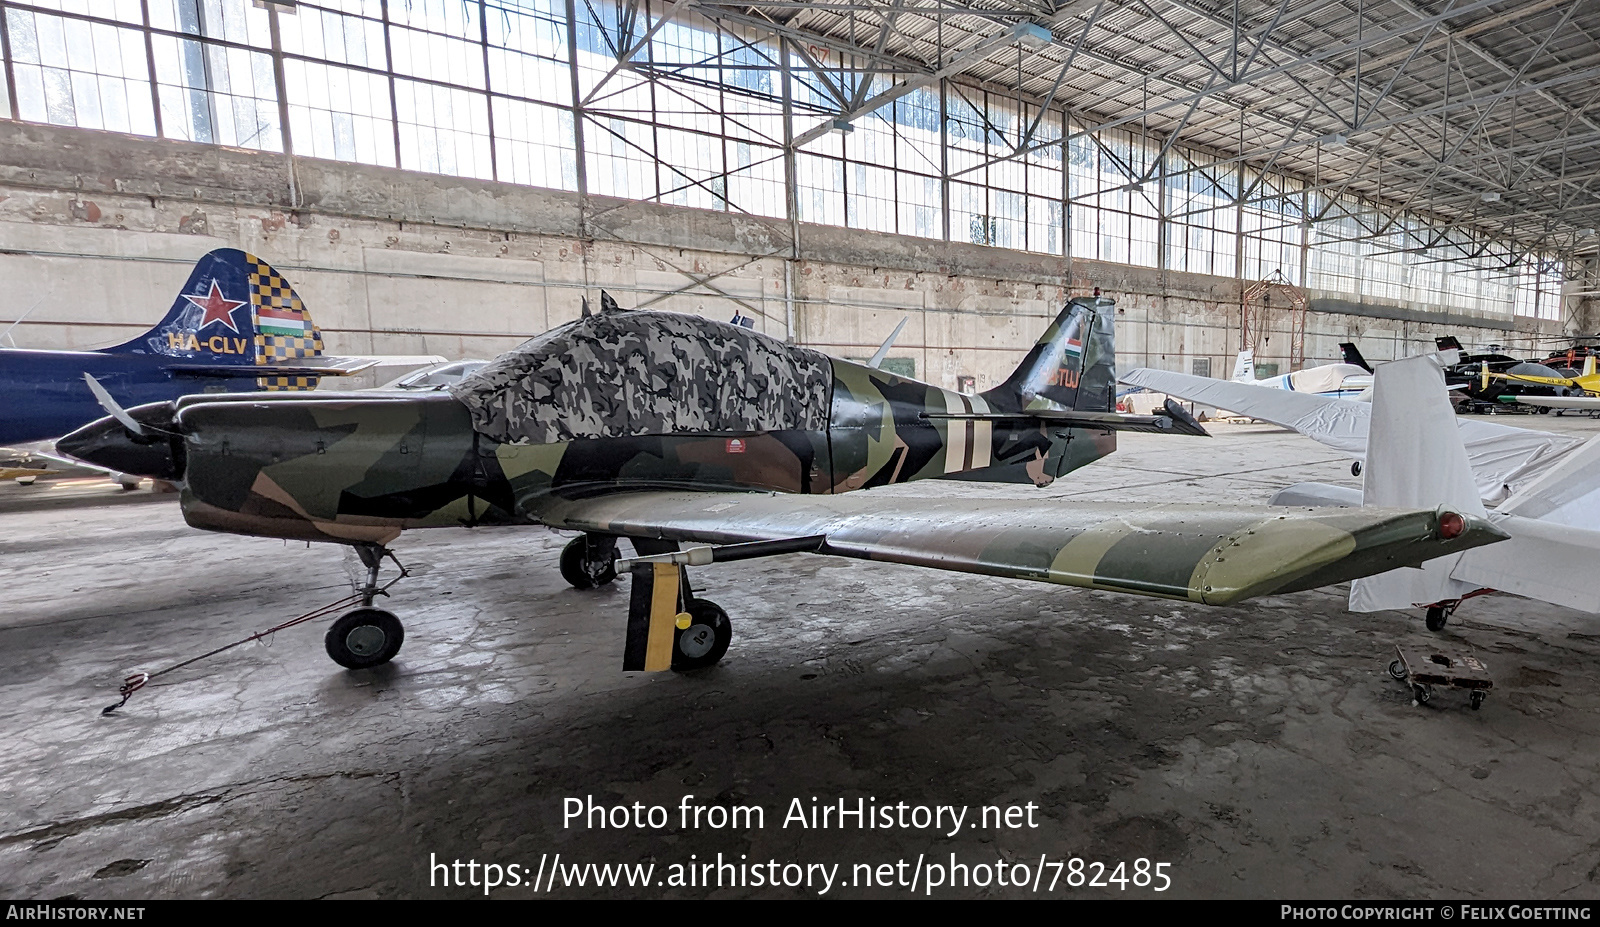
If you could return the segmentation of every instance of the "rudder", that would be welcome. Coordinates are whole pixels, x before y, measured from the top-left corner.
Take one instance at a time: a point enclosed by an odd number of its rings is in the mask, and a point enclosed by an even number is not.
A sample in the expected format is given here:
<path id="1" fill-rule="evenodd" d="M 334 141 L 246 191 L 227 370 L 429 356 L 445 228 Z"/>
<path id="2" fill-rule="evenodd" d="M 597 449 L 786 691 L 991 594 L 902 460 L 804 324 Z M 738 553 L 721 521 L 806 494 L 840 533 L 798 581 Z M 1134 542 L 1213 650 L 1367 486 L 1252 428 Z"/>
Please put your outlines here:
<path id="1" fill-rule="evenodd" d="M 1105 297 L 1074 297 L 1032 347 L 1020 365 L 1000 385 L 980 395 L 995 411 L 1031 411 L 1047 409 L 1070 411 L 1114 411 L 1116 391 L 1114 316 L 1114 301 Z"/>
<path id="2" fill-rule="evenodd" d="M 165 316 L 147 332 L 124 343 L 104 349 L 106 353 L 160 355 L 213 367 L 293 366 L 297 360 L 320 356 L 324 348 L 321 334 L 294 288 L 265 260 L 237 249 L 218 249 L 201 256 Z M 318 378 L 313 376 L 259 376 L 257 387 L 272 390 L 315 388 Z"/>

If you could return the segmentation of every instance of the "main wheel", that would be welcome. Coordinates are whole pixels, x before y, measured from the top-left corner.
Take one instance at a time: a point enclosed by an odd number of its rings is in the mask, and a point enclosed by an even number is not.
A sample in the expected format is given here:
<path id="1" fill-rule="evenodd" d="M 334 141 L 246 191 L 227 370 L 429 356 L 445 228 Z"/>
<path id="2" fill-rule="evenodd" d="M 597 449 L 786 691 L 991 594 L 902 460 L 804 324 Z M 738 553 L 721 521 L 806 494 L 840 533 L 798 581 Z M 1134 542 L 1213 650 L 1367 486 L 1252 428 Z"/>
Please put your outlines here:
<path id="1" fill-rule="evenodd" d="M 690 618 L 689 626 L 679 631 L 674 642 L 671 668 L 675 671 L 693 670 L 711 666 L 720 661 L 727 651 L 731 638 L 731 624 L 724 610 L 707 599 L 691 599 L 686 612 Z"/>
<path id="2" fill-rule="evenodd" d="M 564 579 L 576 589 L 589 589 L 608 584 L 617 577 L 614 561 L 589 559 L 588 538 L 581 536 L 570 541 L 563 549 L 560 559 L 560 570 Z"/>
<path id="3" fill-rule="evenodd" d="M 1483 690 L 1473 690 L 1470 695 L 1470 704 L 1473 711 L 1479 710 L 1486 696 Z"/>
<path id="4" fill-rule="evenodd" d="M 1425 624 L 1428 630 L 1436 632 L 1442 631 L 1447 623 L 1449 614 L 1444 606 L 1430 606 L 1426 611 Z"/>
<path id="5" fill-rule="evenodd" d="M 404 629 L 398 618 L 388 611 L 364 606 L 347 613 L 335 621 L 325 636 L 325 646 L 328 654 L 337 664 L 352 669 L 368 668 L 388 662 L 398 653 L 404 641 Z"/>

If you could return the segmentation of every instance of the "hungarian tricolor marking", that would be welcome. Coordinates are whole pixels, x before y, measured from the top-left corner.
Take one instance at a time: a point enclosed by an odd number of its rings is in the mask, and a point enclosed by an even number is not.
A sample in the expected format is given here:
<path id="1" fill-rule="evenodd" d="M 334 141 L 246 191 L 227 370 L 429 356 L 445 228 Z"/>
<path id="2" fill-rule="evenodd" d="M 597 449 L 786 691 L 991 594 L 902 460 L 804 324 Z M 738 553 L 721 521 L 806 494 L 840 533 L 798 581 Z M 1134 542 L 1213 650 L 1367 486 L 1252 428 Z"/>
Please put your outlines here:
<path id="1" fill-rule="evenodd" d="M 261 306 L 257 312 L 257 324 L 260 331 L 264 334 L 284 336 L 306 336 L 309 332 L 309 325 L 302 315 L 291 310 L 279 310 Z"/>

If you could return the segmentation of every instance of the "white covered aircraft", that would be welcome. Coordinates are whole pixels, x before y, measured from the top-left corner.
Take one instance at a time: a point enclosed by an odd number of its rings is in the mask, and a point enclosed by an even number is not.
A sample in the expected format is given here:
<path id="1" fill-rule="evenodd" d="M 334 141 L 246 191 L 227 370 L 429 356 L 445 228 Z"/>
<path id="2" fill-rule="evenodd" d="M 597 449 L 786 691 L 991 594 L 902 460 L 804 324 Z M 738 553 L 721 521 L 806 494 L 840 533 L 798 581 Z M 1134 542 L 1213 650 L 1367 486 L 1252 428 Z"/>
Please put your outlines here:
<path id="1" fill-rule="evenodd" d="M 1362 395 L 1373 385 L 1372 370 L 1353 343 L 1342 343 L 1340 346 L 1345 358 L 1344 362 L 1316 366 L 1280 375 L 1257 379 L 1255 370 L 1253 350 L 1240 351 L 1236 359 L 1232 381 L 1251 384 L 1255 386 L 1341 398 L 1354 398 Z"/>
<path id="2" fill-rule="evenodd" d="M 1428 628 L 1439 631 L 1463 599 L 1484 591 L 1499 591 L 1600 614 L 1600 589 L 1590 581 L 1587 572 L 1600 554 L 1600 531 L 1591 530 L 1600 515 L 1600 437 L 1588 440 L 1456 417 L 1448 396 L 1442 369 L 1456 362 L 1455 352 L 1449 351 L 1381 365 L 1375 375 L 1372 402 L 1360 402 L 1147 369 L 1131 370 L 1122 381 L 1288 427 L 1365 462 L 1362 490 L 1319 483 L 1301 483 L 1279 492 L 1271 501 L 1286 505 L 1459 506 L 1462 513 L 1485 515 L 1512 537 L 1491 551 L 1471 552 L 1362 580 L 1352 586 L 1350 606 L 1355 612 L 1426 607 Z"/>
<path id="3" fill-rule="evenodd" d="M 1361 462 L 1366 460 L 1372 403 L 1297 391 L 1261 388 L 1255 385 L 1137 367 L 1118 377 L 1121 382 L 1290 428 Z M 1465 418 L 1455 418 L 1481 500 L 1490 506 L 1505 501 L 1524 485 L 1546 472 L 1585 442 L 1578 438 Z M 1288 504 L 1310 503 L 1360 505 L 1359 493 L 1348 488 L 1309 483 L 1297 487 L 1313 495 L 1294 496 Z M 1434 356 L 1445 365 L 1453 363 L 1457 353 L 1448 351 Z"/>

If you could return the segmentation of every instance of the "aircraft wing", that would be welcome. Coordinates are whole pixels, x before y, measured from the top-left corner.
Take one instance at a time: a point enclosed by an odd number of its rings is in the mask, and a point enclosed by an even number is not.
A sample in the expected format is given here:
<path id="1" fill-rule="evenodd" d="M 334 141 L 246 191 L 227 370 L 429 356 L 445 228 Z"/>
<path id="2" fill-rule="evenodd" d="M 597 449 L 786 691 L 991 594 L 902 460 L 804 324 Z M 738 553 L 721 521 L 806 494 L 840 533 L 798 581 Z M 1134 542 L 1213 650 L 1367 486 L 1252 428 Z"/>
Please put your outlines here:
<path id="1" fill-rule="evenodd" d="M 1365 457 L 1370 410 L 1369 403 L 1166 371 L 1137 367 L 1119 376 L 1120 381 L 1203 405 L 1212 406 L 1292 429 L 1330 447 L 1360 458 Z"/>
<path id="2" fill-rule="evenodd" d="M 1289 512 L 1268 507 L 1178 506 L 1008 499 L 918 498 L 866 491 L 834 496 L 708 492 L 630 492 L 579 499 L 551 499 L 537 514 L 549 527 L 711 544 L 826 537 L 818 553 L 1224 605 L 1255 596 L 1313 588 L 1424 561 L 1499 540 L 1505 535 L 1484 519 L 1465 515 L 1466 529 L 1451 541 L 1440 535 L 1440 510 L 1346 509 Z"/>
<path id="3" fill-rule="evenodd" d="M 1357 459 L 1365 459 L 1371 412 L 1370 403 L 1269 388 L 1172 372 L 1138 368 L 1119 377 L 1123 382 L 1287 427 Z M 1461 417 L 1456 419 L 1481 498 L 1490 505 L 1505 499 L 1522 484 L 1558 463 L 1562 458 L 1583 443 L 1582 439 Z"/>

